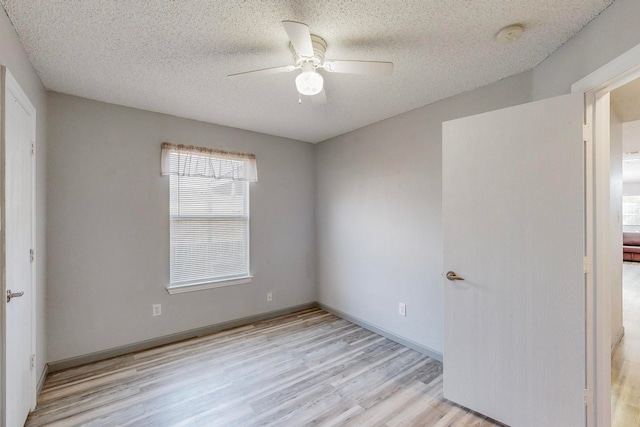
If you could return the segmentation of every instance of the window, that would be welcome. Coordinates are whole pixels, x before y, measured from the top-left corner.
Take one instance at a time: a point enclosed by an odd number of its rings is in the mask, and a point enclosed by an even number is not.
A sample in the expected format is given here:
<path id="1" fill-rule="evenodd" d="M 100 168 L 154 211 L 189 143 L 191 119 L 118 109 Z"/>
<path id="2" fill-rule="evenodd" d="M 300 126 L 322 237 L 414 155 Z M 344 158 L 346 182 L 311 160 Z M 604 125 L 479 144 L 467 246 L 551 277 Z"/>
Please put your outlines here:
<path id="1" fill-rule="evenodd" d="M 622 218 L 623 230 L 625 232 L 640 232 L 640 196 L 623 196 L 623 214 Z"/>
<path id="2" fill-rule="evenodd" d="M 249 181 L 256 181 L 255 156 L 194 147 L 176 146 L 165 143 L 163 147 L 163 174 L 170 174 L 170 276 L 169 293 L 176 293 L 249 282 L 251 278 L 249 266 Z"/>

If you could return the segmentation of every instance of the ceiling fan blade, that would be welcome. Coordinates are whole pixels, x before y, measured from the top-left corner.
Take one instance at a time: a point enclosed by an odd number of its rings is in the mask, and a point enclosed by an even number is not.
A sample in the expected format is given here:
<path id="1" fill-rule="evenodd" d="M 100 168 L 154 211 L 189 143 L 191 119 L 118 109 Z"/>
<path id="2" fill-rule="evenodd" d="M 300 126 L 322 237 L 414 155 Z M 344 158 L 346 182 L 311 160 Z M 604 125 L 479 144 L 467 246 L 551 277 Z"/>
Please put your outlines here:
<path id="1" fill-rule="evenodd" d="M 317 105 L 322 105 L 327 103 L 327 99 L 326 94 L 324 89 L 316 95 L 310 96 L 312 104 Z"/>
<path id="2" fill-rule="evenodd" d="M 357 74 L 377 76 L 387 76 L 392 74 L 393 70 L 393 62 L 366 61 L 346 60 L 326 60 L 323 65 L 324 69 L 330 72 L 343 73 Z"/>
<path id="3" fill-rule="evenodd" d="M 310 32 L 308 26 L 305 24 L 293 21 L 283 21 L 282 23 L 286 31 L 297 54 L 302 57 L 314 57 L 314 52 Z"/>
<path id="4" fill-rule="evenodd" d="M 292 71 L 298 67 L 291 65 L 286 65 L 288 66 L 283 66 L 263 69 L 251 71 L 232 74 L 228 75 L 228 77 L 233 79 L 238 78 L 250 77 L 263 75 L 267 75 Z"/>

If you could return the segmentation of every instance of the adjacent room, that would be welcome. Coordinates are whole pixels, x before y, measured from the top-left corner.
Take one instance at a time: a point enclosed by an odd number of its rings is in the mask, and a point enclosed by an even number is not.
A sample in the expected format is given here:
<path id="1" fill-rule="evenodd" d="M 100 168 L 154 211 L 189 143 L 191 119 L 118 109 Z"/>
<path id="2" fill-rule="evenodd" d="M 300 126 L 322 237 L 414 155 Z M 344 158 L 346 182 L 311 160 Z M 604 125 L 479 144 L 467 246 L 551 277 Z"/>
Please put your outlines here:
<path id="1" fill-rule="evenodd" d="M 623 165 L 637 160 L 640 144 L 640 91 L 610 86 L 640 72 L 640 4 L 637 0 L 445 1 L 203 1 L 0 0 L 1 162 L 0 177 L 3 302 L 0 306 L 0 427 L 57 425 L 276 426 L 622 426 L 640 425 L 640 401 L 619 397 L 637 390 L 637 349 L 626 359 L 620 355 L 640 329 L 631 304 L 640 275 L 633 255 L 623 254 L 623 225 L 631 232 L 640 207 L 639 179 L 623 175 Z"/>
<path id="2" fill-rule="evenodd" d="M 611 333 L 612 341 L 612 412 L 613 425 L 631 425 L 640 418 L 640 395 L 636 391 L 640 385 L 640 352 L 640 182 L 640 79 L 636 79 L 611 92 L 611 200 L 612 211 L 617 213 L 612 217 L 612 245 L 617 248 L 622 242 L 623 249 L 622 253 L 616 250 L 612 251 L 613 258 L 611 303 L 612 311 Z"/>

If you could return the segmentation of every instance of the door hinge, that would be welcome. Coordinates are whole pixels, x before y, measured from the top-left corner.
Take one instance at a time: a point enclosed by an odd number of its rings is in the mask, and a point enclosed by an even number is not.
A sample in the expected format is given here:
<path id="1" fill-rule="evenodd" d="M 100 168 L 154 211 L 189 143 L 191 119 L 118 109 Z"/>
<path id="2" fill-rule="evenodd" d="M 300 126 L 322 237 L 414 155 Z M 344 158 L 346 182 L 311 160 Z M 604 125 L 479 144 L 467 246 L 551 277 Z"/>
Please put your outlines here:
<path id="1" fill-rule="evenodd" d="M 31 142 L 31 154 L 34 155 L 35 153 L 35 142 Z"/>
<path id="2" fill-rule="evenodd" d="M 593 130 L 591 125 L 590 124 L 588 125 L 583 125 L 583 141 L 586 142 L 590 141 L 592 140 Z"/>
<path id="3" fill-rule="evenodd" d="M 585 274 L 587 274 L 591 273 L 591 266 L 592 268 L 591 259 L 588 257 L 584 257 L 583 260 L 583 270 Z"/>
<path id="4" fill-rule="evenodd" d="M 588 389 L 584 389 L 584 405 L 587 406 L 591 406 L 593 402 L 593 398 L 590 390 Z"/>
<path id="5" fill-rule="evenodd" d="M 30 249 L 30 261 L 33 262 L 35 261 L 35 251 L 34 249 Z"/>
<path id="6" fill-rule="evenodd" d="M 35 367 L 36 356 L 35 355 L 31 355 L 30 361 L 30 365 L 31 369 L 34 369 Z"/>

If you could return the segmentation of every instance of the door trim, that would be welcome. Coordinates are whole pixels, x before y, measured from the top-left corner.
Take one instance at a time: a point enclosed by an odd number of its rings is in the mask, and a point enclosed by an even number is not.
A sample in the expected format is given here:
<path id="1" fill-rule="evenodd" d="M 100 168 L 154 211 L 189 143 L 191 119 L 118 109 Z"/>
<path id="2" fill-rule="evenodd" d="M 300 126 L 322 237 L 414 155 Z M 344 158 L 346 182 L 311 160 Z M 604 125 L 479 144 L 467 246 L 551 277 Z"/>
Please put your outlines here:
<path id="1" fill-rule="evenodd" d="M 593 260 L 592 274 L 587 274 L 587 323 L 586 328 L 587 388 L 593 391 L 594 404 L 587 407 L 587 427 L 609 427 L 611 423 L 611 312 L 610 304 L 611 294 L 608 284 L 611 269 L 609 251 L 611 238 L 609 209 L 610 203 L 610 111 L 609 92 L 640 77 L 640 45 L 637 45 L 572 85 L 572 93 L 583 93 L 585 97 L 585 124 L 587 144 L 591 158 L 587 158 L 586 180 L 587 196 L 585 205 L 587 230 L 586 256 Z"/>
<path id="2" fill-rule="evenodd" d="M 37 125 L 35 108 L 17 81 L 6 67 L 0 65 L 0 77 L 2 81 L 0 93 L 0 197 L 3 201 L 5 197 L 6 170 L 5 165 L 6 159 L 5 120 L 6 112 L 4 106 L 6 94 L 9 92 L 14 96 L 29 115 L 31 123 L 31 142 L 34 151 L 31 160 L 31 246 L 38 257 L 36 215 L 37 208 L 36 158 L 37 154 L 36 145 Z M 0 426 L 4 426 L 6 422 L 6 371 L 6 299 L 3 298 L 0 307 L 0 328 L 3 337 L 0 341 L 0 388 L 2 397 L 0 404 L 0 408 L 3 415 L 0 419 Z M 37 344 L 36 326 L 37 318 L 37 278 L 36 259 L 31 264 L 31 281 L 30 285 L 31 303 L 31 354 L 36 356 Z M 5 295 L 7 290 L 5 265 L 6 261 L 5 220 L 5 205 L 1 202 L 0 215 L 0 268 L 1 296 Z M 31 399 L 30 404 L 31 410 L 35 409 L 37 398 L 37 362 L 34 358 L 34 365 L 30 372 L 30 393 Z"/>

